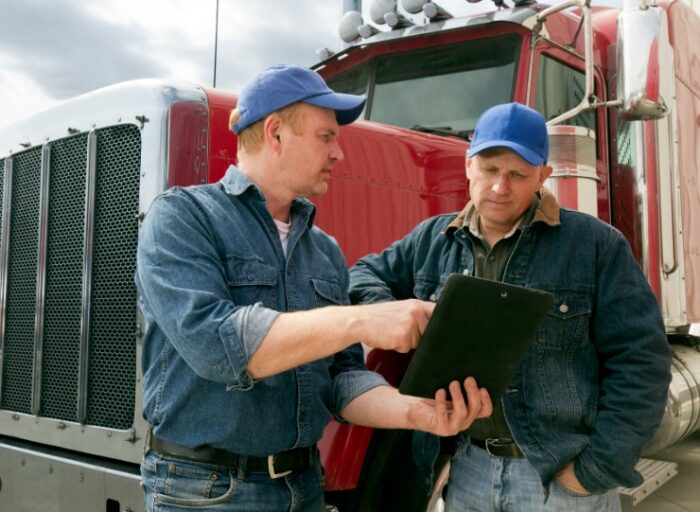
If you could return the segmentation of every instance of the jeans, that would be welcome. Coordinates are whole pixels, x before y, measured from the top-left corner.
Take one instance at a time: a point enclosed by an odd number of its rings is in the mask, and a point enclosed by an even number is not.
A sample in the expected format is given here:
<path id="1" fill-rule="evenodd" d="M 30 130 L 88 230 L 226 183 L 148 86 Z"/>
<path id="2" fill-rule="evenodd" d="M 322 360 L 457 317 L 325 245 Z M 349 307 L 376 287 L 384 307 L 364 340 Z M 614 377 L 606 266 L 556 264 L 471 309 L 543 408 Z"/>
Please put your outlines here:
<path id="1" fill-rule="evenodd" d="M 446 512 L 607 512 L 620 512 L 621 508 L 619 498 L 615 490 L 599 495 L 579 495 L 560 486 L 554 480 L 550 485 L 550 492 L 546 502 L 544 490 L 538 473 L 525 458 L 510 458 L 492 457 L 486 451 L 467 442 L 461 445 L 452 459 L 446 499 Z"/>
<path id="2" fill-rule="evenodd" d="M 145 490 L 146 508 L 147 512 L 164 512 L 190 510 L 201 510 L 223 512 L 325 512 L 323 488 L 323 471 L 318 460 L 309 468 L 278 479 L 271 479 L 267 473 L 246 472 L 244 461 L 237 469 L 196 463 L 163 457 L 150 450 L 144 457 L 141 467 L 142 483 Z"/>

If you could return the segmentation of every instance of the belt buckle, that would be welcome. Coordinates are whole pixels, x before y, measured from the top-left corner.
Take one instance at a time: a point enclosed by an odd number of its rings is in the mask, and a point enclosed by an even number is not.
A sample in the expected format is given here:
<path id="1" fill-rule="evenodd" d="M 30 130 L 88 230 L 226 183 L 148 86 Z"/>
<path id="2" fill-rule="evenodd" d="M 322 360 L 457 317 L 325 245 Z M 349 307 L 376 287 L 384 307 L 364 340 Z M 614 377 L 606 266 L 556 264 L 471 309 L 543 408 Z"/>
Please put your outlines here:
<path id="1" fill-rule="evenodd" d="M 490 455 L 494 457 L 503 457 L 503 453 L 496 454 L 491 451 L 492 446 L 494 448 L 503 447 L 512 443 L 512 441 L 508 439 L 498 438 L 490 438 L 485 440 L 484 445 L 486 452 Z"/>
<path id="2" fill-rule="evenodd" d="M 486 439 L 484 442 L 484 447 L 488 455 L 489 454 L 491 456 L 497 456 L 491 452 L 491 446 L 494 439 Z"/>
<path id="3" fill-rule="evenodd" d="M 277 479 L 289 475 L 294 471 L 289 470 L 277 473 L 274 468 L 276 455 L 272 454 L 267 457 L 267 462 L 268 472 L 271 479 Z"/>

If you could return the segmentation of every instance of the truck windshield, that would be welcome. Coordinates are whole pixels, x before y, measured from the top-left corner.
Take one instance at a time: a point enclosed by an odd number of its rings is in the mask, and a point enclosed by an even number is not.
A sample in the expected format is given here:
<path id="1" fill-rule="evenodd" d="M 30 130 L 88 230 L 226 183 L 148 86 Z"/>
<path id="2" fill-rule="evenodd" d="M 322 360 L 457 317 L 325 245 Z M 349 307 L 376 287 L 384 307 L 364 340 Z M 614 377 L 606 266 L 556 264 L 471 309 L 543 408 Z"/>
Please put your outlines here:
<path id="1" fill-rule="evenodd" d="M 329 79 L 328 83 L 335 91 L 368 95 L 368 104 L 365 118 L 373 121 L 430 132 L 464 134 L 473 131 L 476 121 L 482 112 L 491 106 L 512 100 L 516 71 L 516 60 L 520 46 L 520 36 L 508 35 L 380 56 L 357 67 Z"/>

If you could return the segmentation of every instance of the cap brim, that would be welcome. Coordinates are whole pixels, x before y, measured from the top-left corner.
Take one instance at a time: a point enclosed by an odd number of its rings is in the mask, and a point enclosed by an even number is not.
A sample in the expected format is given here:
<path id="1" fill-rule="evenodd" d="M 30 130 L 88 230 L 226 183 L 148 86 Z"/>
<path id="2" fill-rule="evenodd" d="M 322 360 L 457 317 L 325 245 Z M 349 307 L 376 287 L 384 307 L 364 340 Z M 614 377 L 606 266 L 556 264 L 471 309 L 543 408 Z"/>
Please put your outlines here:
<path id="1" fill-rule="evenodd" d="M 467 152 L 467 156 L 471 158 L 483 151 L 494 148 L 505 148 L 513 151 L 526 161 L 532 165 L 541 165 L 545 163 L 545 159 L 540 155 L 533 151 L 519 144 L 505 140 L 490 140 L 490 141 L 471 147 Z"/>
<path id="2" fill-rule="evenodd" d="M 336 112 L 336 118 L 339 125 L 345 125 L 354 122 L 361 114 L 367 99 L 363 96 L 331 92 L 303 99 L 301 101 L 323 108 L 327 108 Z"/>

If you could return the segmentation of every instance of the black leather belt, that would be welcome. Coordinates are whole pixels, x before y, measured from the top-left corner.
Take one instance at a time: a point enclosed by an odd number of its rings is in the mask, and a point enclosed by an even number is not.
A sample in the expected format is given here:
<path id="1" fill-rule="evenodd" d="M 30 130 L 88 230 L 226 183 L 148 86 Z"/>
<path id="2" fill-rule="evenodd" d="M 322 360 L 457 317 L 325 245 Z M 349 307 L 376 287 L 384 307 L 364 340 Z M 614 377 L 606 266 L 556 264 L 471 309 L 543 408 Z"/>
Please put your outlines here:
<path id="1" fill-rule="evenodd" d="M 471 439 L 471 444 L 479 447 L 485 450 L 489 455 L 497 457 L 524 458 L 523 454 L 515 442 L 510 439 L 504 439 L 495 438 L 483 440 Z"/>
<path id="2" fill-rule="evenodd" d="M 186 460 L 198 463 L 221 466 L 237 469 L 244 459 L 246 471 L 268 473 L 271 479 L 279 478 L 300 470 L 306 469 L 312 466 L 317 455 L 317 450 L 315 446 L 290 450 L 265 457 L 257 457 L 241 455 L 225 450 L 207 446 L 194 449 L 181 446 L 158 438 L 150 433 L 147 443 L 148 448 L 163 456 Z"/>

